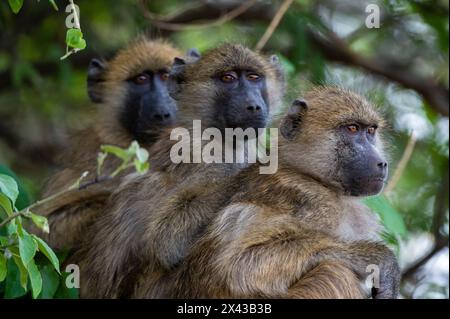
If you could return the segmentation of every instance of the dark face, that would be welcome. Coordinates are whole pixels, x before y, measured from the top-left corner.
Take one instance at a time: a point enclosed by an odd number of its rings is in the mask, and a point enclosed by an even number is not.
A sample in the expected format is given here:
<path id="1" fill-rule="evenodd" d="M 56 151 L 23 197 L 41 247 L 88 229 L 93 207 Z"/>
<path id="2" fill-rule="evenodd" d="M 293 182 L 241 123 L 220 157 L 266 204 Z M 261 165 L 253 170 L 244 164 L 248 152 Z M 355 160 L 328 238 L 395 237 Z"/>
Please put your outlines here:
<path id="1" fill-rule="evenodd" d="M 167 89 L 167 82 L 169 75 L 168 70 L 161 70 L 156 72 L 146 71 L 127 80 L 127 84 L 128 92 L 121 120 L 124 126 L 139 140 L 147 140 L 152 138 L 159 133 L 160 128 L 170 125 L 174 123 L 177 109 L 175 102 L 169 95 Z"/>
<path id="2" fill-rule="evenodd" d="M 337 147 L 337 159 L 340 172 L 340 182 L 347 194 L 354 196 L 365 196 L 378 194 L 382 190 L 387 177 L 388 165 L 386 161 L 377 149 L 375 145 L 375 137 L 377 133 L 377 129 L 376 125 L 369 125 L 358 123 L 342 125 L 338 130 L 338 134 L 340 138 Z"/>
<path id="3" fill-rule="evenodd" d="M 215 106 L 216 118 L 222 120 L 226 128 L 252 128 L 256 129 L 265 127 L 267 123 L 269 114 L 266 83 L 264 76 L 256 72 L 245 70 L 234 70 L 220 74 L 214 78 L 218 91 Z"/>

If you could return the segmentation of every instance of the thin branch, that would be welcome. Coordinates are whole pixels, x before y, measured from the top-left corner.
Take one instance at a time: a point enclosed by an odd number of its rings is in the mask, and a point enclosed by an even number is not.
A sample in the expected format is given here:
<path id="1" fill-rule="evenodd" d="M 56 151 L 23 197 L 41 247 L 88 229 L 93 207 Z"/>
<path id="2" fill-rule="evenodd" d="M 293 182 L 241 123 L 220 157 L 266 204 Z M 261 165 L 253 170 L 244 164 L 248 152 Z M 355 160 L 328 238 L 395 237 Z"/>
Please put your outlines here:
<path id="1" fill-rule="evenodd" d="M 25 215 L 24 212 L 20 211 L 13 214 L 0 223 L 0 228 L 4 227 L 5 226 L 10 222 L 15 219 L 21 216 L 23 216 Z"/>
<path id="2" fill-rule="evenodd" d="M 198 23 L 176 23 L 168 22 L 168 19 L 156 19 L 156 15 L 148 10 L 148 0 L 140 0 L 140 5 L 143 11 L 144 17 L 151 21 L 151 23 L 160 29 L 168 30 L 173 31 L 179 31 L 197 29 L 207 28 L 215 26 L 219 26 L 236 18 L 245 12 L 253 6 L 258 0 L 248 0 L 239 6 L 218 18 L 219 19 L 209 20 Z"/>
<path id="3" fill-rule="evenodd" d="M 400 180 L 407 165 L 411 157 L 417 140 L 415 135 L 413 131 L 410 136 L 407 144 L 403 153 L 402 157 L 399 162 L 396 170 L 393 176 L 387 185 L 384 191 L 384 193 L 388 193 L 392 191 L 396 186 Z"/>
<path id="4" fill-rule="evenodd" d="M 285 0 L 282 4 L 272 20 L 264 34 L 258 42 L 255 48 L 256 51 L 260 51 L 266 44 L 278 26 L 286 12 L 293 2 L 293 0 Z"/>
<path id="5" fill-rule="evenodd" d="M 330 30 L 326 30 L 326 34 L 320 34 L 311 29 L 309 29 L 309 38 L 328 60 L 339 62 L 352 66 L 360 67 L 374 74 L 379 75 L 396 82 L 419 93 L 430 105 L 437 113 L 449 117 L 449 89 L 440 84 L 433 78 L 423 78 L 403 68 L 399 68 L 397 63 L 385 59 L 373 58 L 369 59 L 359 55 L 352 51 L 345 42 Z"/>

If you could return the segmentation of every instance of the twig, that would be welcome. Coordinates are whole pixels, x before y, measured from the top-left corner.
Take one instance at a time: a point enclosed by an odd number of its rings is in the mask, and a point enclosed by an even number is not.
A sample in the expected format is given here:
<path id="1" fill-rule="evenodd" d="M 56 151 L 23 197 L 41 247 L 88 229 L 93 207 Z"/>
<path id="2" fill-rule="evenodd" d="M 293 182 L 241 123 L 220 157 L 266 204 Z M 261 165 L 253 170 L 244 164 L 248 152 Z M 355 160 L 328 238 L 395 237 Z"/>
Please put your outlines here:
<path id="1" fill-rule="evenodd" d="M 181 31 L 185 30 L 206 28 L 221 25 L 234 19 L 245 12 L 253 6 L 258 0 L 249 0 L 245 2 L 241 5 L 218 18 L 212 21 L 207 21 L 199 23 L 172 23 L 165 19 L 163 20 L 155 19 L 156 15 L 148 10 L 148 0 L 141 0 L 140 4 L 143 10 L 144 17 L 150 20 L 152 24 L 161 29 L 173 31 Z"/>
<path id="2" fill-rule="evenodd" d="M 258 42 L 255 48 L 258 51 L 262 50 L 262 49 L 266 44 L 270 38 L 281 21 L 286 12 L 293 2 L 293 0 L 285 0 L 282 4 L 269 25 L 264 34 Z"/>
<path id="3" fill-rule="evenodd" d="M 94 181 L 87 182 L 83 184 L 81 184 L 78 188 L 74 189 L 68 189 L 61 191 L 43 199 L 38 201 L 27 207 L 13 214 L 0 223 L 0 228 L 4 227 L 10 222 L 16 218 L 22 216 L 27 217 L 27 213 L 44 205 L 45 204 L 53 202 L 57 202 L 57 200 L 65 197 L 66 195 L 83 190 L 97 184 L 99 184 L 110 180 L 114 178 L 110 176 L 104 176 L 106 177 L 99 178 Z M 91 195 L 93 194 L 88 194 Z M 61 206 L 63 205 L 58 205 Z"/>
<path id="4" fill-rule="evenodd" d="M 393 176 L 390 181 L 387 185 L 384 191 L 384 193 L 388 193 L 392 191 L 396 186 L 401 178 L 405 169 L 406 169 L 408 163 L 411 157 L 417 140 L 415 135 L 413 131 L 409 138 L 408 142 L 404 151 L 402 157 L 399 162 L 396 170 Z"/>

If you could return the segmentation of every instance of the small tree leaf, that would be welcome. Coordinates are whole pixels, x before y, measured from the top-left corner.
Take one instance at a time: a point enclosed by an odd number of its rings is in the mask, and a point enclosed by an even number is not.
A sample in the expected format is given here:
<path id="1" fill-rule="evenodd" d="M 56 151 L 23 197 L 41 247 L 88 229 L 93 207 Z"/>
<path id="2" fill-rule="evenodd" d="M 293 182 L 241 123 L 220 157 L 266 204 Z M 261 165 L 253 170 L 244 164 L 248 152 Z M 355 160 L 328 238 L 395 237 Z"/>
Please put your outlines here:
<path id="1" fill-rule="evenodd" d="M 8 274 L 5 281 L 5 290 L 4 299 L 11 299 L 18 298 L 24 296 L 27 292 L 27 288 L 24 289 L 20 282 L 21 281 L 20 272 L 18 267 L 15 262 L 13 258 L 8 259 L 7 266 L 7 272 Z M 17 258 L 20 263 L 21 263 L 20 258 Z M 26 287 L 26 281 L 25 284 Z"/>
<path id="2" fill-rule="evenodd" d="M 36 253 L 38 246 L 36 242 L 31 235 L 30 235 L 25 231 L 23 231 L 22 236 L 19 236 L 19 249 L 21 260 L 27 269 L 28 265 L 33 259 Z"/>
<path id="3" fill-rule="evenodd" d="M 60 277 L 56 272 L 53 266 L 48 265 L 44 266 L 43 266 L 40 270 L 42 278 L 42 290 L 40 296 L 39 294 L 39 299 L 49 299 L 53 298 L 58 288 L 60 281 Z"/>
<path id="4" fill-rule="evenodd" d="M 138 150 L 136 152 L 136 156 L 138 160 L 142 163 L 144 163 L 148 161 L 149 155 L 148 151 L 142 148 L 138 148 Z"/>
<path id="5" fill-rule="evenodd" d="M 19 270 L 20 282 L 21 287 L 26 291 L 27 289 L 28 274 L 27 270 L 25 266 L 20 258 L 13 255 L 13 259 Z"/>
<path id="6" fill-rule="evenodd" d="M 42 278 L 38 268 L 35 263 L 33 259 L 28 263 L 27 267 L 32 291 L 32 295 L 34 299 L 36 299 L 40 293 L 42 289 Z"/>
<path id="7" fill-rule="evenodd" d="M 3 253 L 1 251 L 0 253 L 0 282 L 2 282 L 5 280 L 7 273 L 7 260 Z"/>
<path id="8" fill-rule="evenodd" d="M 10 199 L 4 195 L 5 194 L 0 193 L 0 206 L 6 213 L 9 217 L 13 212 L 13 207 L 12 207 Z"/>
<path id="9" fill-rule="evenodd" d="M 14 205 L 17 198 L 19 194 L 17 182 L 11 177 L 7 175 L 1 174 L 0 175 L 0 191 L 10 199 L 13 204 Z"/>
<path id="10" fill-rule="evenodd" d="M 66 42 L 67 46 L 73 48 L 81 50 L 86 48 L 86 42 L 83 38 L 83 34 L 81 30 L 76 28 L 72 28 L 67 30 L 66 37 Z"/>
<path id="11" fill-rule="evenodd" d="M 39 251 L 45 255 L 49 261 L 50 261 L 57 272 L 60 273 L 60 268 L 59 261 L 56 255 L 53 251 L 47 244 L 47 243 L 40 238 L 34 235 L 32 235 L 34 239 L 37 243 Z"/>
<path id="12" fill-rule="evenodd" d="M 56 3 L 55 4 L 55 0 L 49 0 L 50 3 L 57 12 L 59 9 Z"/>
<path id="13" fill-rule="evenodd" d="M 102 151 L 108 153 L 112 154 L 121 159 L 124 161 L 129 161 L 130 157 L 129 153 L 125 150 L 119 147 L 111 145 L 102 145 L 101 148 Z"/>
<path id="14" fill-rule="evenodd" d="M 49 233 L 49 226 L 47 218 L 43 216 L 32 213 L 30 213 L 30 216 L 34 224 L 40 229 L 46 233 Z"/>
<path id="15" fill-rule="evenodd" d="M 388 231 L 396 235 L 405 236 L 407 232 L 405 224 L 402 216 L 389 202 L 387 198 L 383 195 L 376 196 L 368 197 L 362 201 L 372 210 L 378 214 L 383 222 L 383 223 Z"/>
<path id="16" fill-rule="evenodd" d="M 13 12 L 13 13 L 17 14 L 21 9 L 23 5 L 23 0 L 8 0 L 10 6 Z"/>

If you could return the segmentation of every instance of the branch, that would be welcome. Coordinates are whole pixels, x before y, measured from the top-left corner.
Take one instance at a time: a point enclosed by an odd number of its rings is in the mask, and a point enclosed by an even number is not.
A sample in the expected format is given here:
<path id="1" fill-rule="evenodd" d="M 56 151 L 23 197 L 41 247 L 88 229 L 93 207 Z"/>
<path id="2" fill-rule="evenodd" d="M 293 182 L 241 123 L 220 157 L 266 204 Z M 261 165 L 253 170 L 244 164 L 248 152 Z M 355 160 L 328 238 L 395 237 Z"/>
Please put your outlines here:
<path id="1" fill-rule="evenodd" d="M 416 137 L 413 131 L 410 136 L 402 157 L 399 162 L 396 170 L 394 174 L 384 191 L 384 193 L 388 193 L 393 190 L 398 183 L 401 178 L 406 167 L 412 155 L 416 142 Z"/>
<path id="2" fill-rule="evenodd" d="M 148 19 L 154 25 L 160 29 L 168 30 L 173 31 L 179 31 L 197 29 L 207 28 L 215 26 L 219 26 L 236 18 L 245 12 L 253 6 L 258 0 L 248 0 L 244 2 L 244 3 L 216 19 L 211 20 L 207 20 L 203 22 L 195 23 L 175 23 L 170 20 L 176 19 L 176 16 L 172 15 L 169 17 L 156 18 L 159 16 L 148 10 L 148 0 L 140 0 L 139 4 L 143 11 L 144 17 Z M 200 6 L 194 6 L 194 8 L 199 8 Z"/>
<path id="3" fill-rule="evenodd" d="M 359 55 L 350 50 L 346 43 L 330 30 L 328 30 L 326 35 L 321 35 L 312 30 L 309 30 L 309 35 L 312 42 L 322 53 L 329 60 L 343 63 L 352 66 L 356 66 L 396 82 L 419 93 L 430 105 L 436 112 L 448 117 L 449 115 L 449 89 L 438 83 L 433 78 L 423 78 L 410 72 L 406 69 L 397 67 L 397 63 L 383 59 L 371 58 L 373 59 L 366 58 Z"/>
<path id="4" fill-rule="evenodd" d="M 274 17 L 264 34 L 258 42 L 255 48 L 258 51 L 262 50 L 262 49 L 266 44 L 270 38 L 281 21 L 286 12 L 293 2 L 293 0 L 285 0 Z"/>

